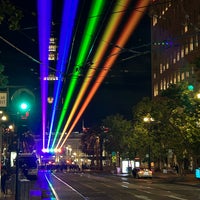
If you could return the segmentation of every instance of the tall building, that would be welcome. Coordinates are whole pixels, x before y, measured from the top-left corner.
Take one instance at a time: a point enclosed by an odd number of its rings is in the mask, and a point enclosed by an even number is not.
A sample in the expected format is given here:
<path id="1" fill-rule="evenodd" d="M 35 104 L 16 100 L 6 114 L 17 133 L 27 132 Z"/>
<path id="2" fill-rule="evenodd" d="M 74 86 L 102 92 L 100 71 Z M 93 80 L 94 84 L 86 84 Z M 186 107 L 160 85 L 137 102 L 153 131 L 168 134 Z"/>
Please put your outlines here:
<path id="1" fill-rule="evenodd" d="M 184 80 L 191 81 L 194 74 L 194 69 L 192 65 L 197 58 L 200 57 L 200 1 L 194 0 L 154 0 L 152 4 L 150 12 L 151 20 L 151 26 L 152 58 L 152 97 L 155 97 L 159 95 L 161 91 L 167 89 L 170 84 L 175 84 Z"/>

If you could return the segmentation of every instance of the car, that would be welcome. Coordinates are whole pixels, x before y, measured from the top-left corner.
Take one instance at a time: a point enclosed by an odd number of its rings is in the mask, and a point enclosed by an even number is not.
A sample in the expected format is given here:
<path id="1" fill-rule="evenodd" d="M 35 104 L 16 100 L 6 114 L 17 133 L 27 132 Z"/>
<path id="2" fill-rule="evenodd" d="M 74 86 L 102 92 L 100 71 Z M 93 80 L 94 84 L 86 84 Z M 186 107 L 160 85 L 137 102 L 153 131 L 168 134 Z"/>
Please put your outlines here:
<path id="1" fill-rule="evenodd" d="M 132 173 L 135 179 L 136 178 L 152 178 L 152 170 L 145 168 L 134 168 L 132 171 Z"/>

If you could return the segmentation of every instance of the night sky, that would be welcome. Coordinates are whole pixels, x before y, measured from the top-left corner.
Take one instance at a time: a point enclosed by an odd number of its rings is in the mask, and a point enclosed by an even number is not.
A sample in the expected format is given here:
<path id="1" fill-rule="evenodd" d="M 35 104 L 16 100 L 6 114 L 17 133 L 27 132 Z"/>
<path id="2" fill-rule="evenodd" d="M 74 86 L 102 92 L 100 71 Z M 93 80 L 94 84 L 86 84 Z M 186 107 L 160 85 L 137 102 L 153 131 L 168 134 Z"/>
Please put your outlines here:
<path id="1" fill-rule="evenodd" d="M 111 70 L 84 113 L 80 121 L 84 120 L 86 126 L 91 126 L 101 122 L 106 116 L 119 113 L 128 119 L 132 119 L 132 107 L 144 97 L 147 96 L 151 96 L 151 66 L 150 43 L 150 19 L 147 12 L 146 13 L 129 40 Z M 36 1 L 19 0 L 21 1 L 14 1 L 18 8 L 23 10 L 25 17 L 21 23 L 21 29 L 16 31 L 11 31 L 6 28 L 6 24 L 1 24 L 0 36 L 7 40 L 7 42 L 0 39 L 0 62 L 5 66 L 5 70 L 4 74 L 8 76 L 10 86 L 22 86 L 30 89 L 36 96 L 36 107 L 40 107 L 40 85 L 39 64 L 32 59 L 33 58 L 39 60 L 38 34 L 37 31 Z M 40 113 L 39 109 L 33 110 L 34 118 L 34 128 L 37 130 L 40 126 Z M 55 5 L 53 16 L 54 16 L 55 24 L 59 24 L 60 12 L 59 14 L 60 4 L 56 3 Z M 142 52 L 135 55 L 130 51 L 132 50 Z M 59 35 L 59 28 L 54 27 L 55 32 Z M 86 9 L 88 5 L 84 4 L 84 9 Z M 67 80 L 68 76 L 66 73 L 65 77 Z M 20 52 L 18 49 L 22 50 L 24 52 Z M 8 45 L 10 42 L 13 46 Z M 79 129 L 80 125 L 76 127 Z"/>

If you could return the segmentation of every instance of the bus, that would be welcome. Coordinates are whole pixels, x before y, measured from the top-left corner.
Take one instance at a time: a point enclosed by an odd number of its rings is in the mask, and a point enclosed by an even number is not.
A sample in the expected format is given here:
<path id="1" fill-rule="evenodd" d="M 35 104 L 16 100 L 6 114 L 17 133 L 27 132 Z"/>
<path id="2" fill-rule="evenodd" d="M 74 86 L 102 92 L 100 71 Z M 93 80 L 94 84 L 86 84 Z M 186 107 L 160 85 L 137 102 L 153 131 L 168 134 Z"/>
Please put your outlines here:
<path id="1" fill-rule="evenodd" d="M 38 159 L 36 155 L 37 154 L 31 153 L 19 153 L 18 158 L 18 162 L 19 168 L 26 178 L 31 179 L 37 179 L 38 173 Z"/>

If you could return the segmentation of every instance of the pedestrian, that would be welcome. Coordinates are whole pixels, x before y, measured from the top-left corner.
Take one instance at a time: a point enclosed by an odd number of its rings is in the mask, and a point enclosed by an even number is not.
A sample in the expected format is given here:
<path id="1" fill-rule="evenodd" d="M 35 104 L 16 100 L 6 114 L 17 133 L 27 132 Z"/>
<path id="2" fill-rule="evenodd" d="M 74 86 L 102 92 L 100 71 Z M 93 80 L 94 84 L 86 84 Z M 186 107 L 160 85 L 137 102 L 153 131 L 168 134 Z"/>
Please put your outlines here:
<path id="1" fill-rule="evenodd" d="M 5 166 L 3 166 L 1 172 L 1 190 L 3 193 L 5 197 L 6 194 L 6 184 L 7 176 L 8 174 Z"/>
<path id="2" fill-rule="evenodd" d="M 177 164 L 175 166 L 176 173 L 178 174 L 179 172 L 179 168 Z"/>

